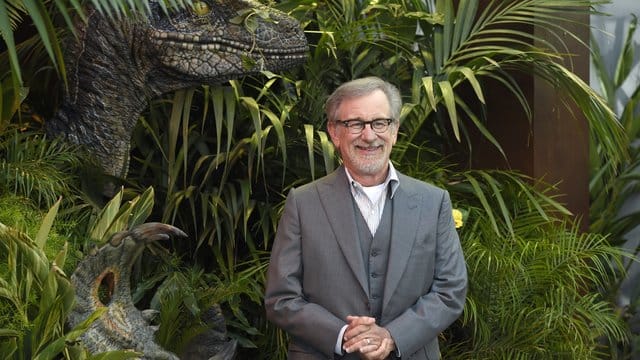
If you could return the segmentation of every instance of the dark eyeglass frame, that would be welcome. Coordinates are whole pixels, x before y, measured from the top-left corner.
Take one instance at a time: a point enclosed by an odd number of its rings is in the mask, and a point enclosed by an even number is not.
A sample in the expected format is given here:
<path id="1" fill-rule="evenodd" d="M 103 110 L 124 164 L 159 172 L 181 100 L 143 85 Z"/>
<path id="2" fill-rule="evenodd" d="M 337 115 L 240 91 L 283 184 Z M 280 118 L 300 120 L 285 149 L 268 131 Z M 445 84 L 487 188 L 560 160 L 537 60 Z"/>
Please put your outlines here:
<path id="1" fill-rule="evenodd" d="M 378 118 L 369 121 L 359 120 L 361 119 L 338 120 L 334 120 L 334 122 L 343 126 L 352 134 L 357 134 L 361 133 L 364 129 L 366 125 L 369 125 L 372 130 L 376 133 L 383 133 L 387 131 L 390 125 L 395 119 L 389 118 Z"/>

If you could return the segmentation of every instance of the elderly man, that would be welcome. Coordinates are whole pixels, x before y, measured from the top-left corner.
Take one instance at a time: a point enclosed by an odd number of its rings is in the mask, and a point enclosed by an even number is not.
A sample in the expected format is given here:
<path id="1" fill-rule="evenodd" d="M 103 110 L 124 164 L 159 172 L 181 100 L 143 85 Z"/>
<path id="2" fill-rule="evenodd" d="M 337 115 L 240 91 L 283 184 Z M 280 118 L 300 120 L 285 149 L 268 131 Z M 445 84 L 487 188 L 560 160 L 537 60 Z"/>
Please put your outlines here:
<path id="1" fill-rule="evenodd" d="M 328 132 L 344 164 L 325 177 L 290 191 L 276 235 L 267 276 L 265 302 L 268 319 L 290 334 L 288 359 L 439 359 L 438 335 L 459 317 L 465 301 L 467 281 L 466 267 L 458 236 L 453 223 L 451 203 L 447 191 L 404 175 L 395 170 L 389 159 L 392 147 L 396 143 L 402 101 L 397 87 L 376 77 L 368 77 L 347 82 L 336 89 L 326 102 Z"/>

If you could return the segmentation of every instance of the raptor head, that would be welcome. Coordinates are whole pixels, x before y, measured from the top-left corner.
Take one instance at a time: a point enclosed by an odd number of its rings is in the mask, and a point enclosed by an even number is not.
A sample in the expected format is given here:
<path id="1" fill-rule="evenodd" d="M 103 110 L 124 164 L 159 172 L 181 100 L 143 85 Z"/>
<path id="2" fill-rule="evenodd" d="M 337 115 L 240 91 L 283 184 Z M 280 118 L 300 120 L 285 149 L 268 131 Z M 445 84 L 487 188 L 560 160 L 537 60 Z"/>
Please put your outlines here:
<path id="1" fill-rule="evenodd" d="M 105 173 L 118 177 L 126 177 L 131 135 L 141 112 L 149 105 L 149 99 L 173 91 L 203 84 L 216 84 L 264 70 L 280 71 L 305 62 L 308 46 L 304 34 L 296 20 L 277 10 L 250 0 L 195 0 L 188 9 L 164 11 L 160 0 L 149 0 L 149 11 L 136 13 L 129 17 L 111 19 L 90 6 L 87 10 L 87 21 L 79 21 L 76 30 L 77 37 L 70 37 L 65 44 L 65 62 L 69 70 L 69 87 L 63 103 L 54 116 L 46 121 L 45 130 L 50 137 L 61 136 L 84 147 L 95 156 Z"/>
<path id="2" fill-rule="evenodd" d="M 278 71 L 288 69 L 305 61 L 308 48 L 306 38 L 297 21 L 284 13 L 251 0 L 193 0 L 193 6 L 186 9 L 173 11 L 168 14 L 161 10 L 159 3 L 153 2 L 147 30 L 153 51 L 162 73 L 173 78 L 176 83 L 217 83 L 263 70 Z"/>

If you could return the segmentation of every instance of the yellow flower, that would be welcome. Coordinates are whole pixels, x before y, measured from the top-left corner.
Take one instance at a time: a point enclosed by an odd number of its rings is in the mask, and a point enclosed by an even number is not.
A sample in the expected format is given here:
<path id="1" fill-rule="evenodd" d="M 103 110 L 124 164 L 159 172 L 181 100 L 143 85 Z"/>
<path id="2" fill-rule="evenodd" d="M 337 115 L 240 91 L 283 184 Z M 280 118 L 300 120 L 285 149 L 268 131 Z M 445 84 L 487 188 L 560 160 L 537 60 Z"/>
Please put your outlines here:
<path id="1" fill-rule="evenodd" d="M 459 228 L 463 226 L 463 215 L 461 211 L 457 209 L 453 209 L 452 211 L 452 215 L 454 220 L 455 226 L 455 228 Z"/>

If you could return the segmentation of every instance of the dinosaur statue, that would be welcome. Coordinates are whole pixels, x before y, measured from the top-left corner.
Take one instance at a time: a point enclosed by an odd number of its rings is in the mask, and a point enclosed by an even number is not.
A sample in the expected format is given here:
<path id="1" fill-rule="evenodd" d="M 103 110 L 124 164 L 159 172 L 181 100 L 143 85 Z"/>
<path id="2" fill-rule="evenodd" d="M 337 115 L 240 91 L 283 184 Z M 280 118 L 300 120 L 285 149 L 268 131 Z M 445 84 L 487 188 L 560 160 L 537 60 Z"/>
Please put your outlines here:
<path id="1" fill-rule="evenodd" d="M 105 173 L 115 177 L 126 177 L 131 136 L 140 114 L 148 105 L 150 99 L 175 90 L 199 85 L 220 83 L 263 70 L 278 71 L 298 65 L 306 59 L 307 42 L 298 22 L 282 13 L 251 0 L 194 0 L 190 9 L 165 13 L 158 1 L 151 0 L 149 15 L 138 14 L 130 17 L 110 20 L 91 7 L 87 9 L 87 21 L 77 23 L 77 38 L 65 47 L 65 60 L 68 70 L 69 87 L 62 104 L 55 115 L 45 122 L 45 132 L 52 137 L 60 136 L 70 141 L 84 146 L 95 157 Z M 130 348 L 143 353 L 147 359 L 179 359 L 176 355 L 161 348 L 153 339 L 154 328 L 148 325 L 146 312 L 136 310 L 131 300 L 129 278 L 132 263 L 148 242 L 165 238 L 171 235 L 184 236 L 181 231 L 171 226 L 159 224 L 145 224 L 126 232 L 116 234 L 107 245 L 81 262 L 72 278 L 76 291 L 77 304 L 68 321 L 73 326 L 84 320 L 99 307 L 108 307 L 107 314 L 96 321 L 81 340 L 93 352 Z M 207 322 L 215 325 L 210 333 L 197 341 L 183 357 L 187 359 L 230 359 L 235 352 L 236 342 L 226 340 L 224 321 L 218 307 L 207 311 Z M 99 286 L 106 284 L 114 286 L 108 302 L 104 304 L 99 295 Z"/>
<path id="2" fill-rule="evenodd" d="M 170 225 L 159 223 L 147 223 L 113 235 L 109 242 L 82 260 L 70 278 L 76 290 L 76 303 L 67 320 L 72 328 L 83 321 L 99 308 L 107 308 L 105 313 L 90 325 L 89 329 L 81 336 L 81 341 L 92 354 L 115 350 L 132 350 L 144 354 L 142 359 L 167 359 L 171 360 L 188 359 L 231 360 L 235 354 L 236 341 L 227 339 L 224 318 L 218 305 L 205 312 L 205 322 L 210 325 L 211 330 L 194 339 L 180 357 L 164 349 L 153 340 L 156 328 L 149 323 L 153 310 L 140 311 L 133 304 L 130 287 L 130 278 L 132 265 L 150 243 L 174 236 L 186 236 L 181 230 Z M 100 292 L 107 288 L 106 294 Z"/>
<path id="3" fill-rule="evenodd" d="M 140 15 L 114 20 L 107 19 L 94 9 L 87 9 L 87 23 L 79 22 L 77 29 L 78 38 L 65 46 L 65 57 L 69 75 L 69 88 L 57 113 L 45 122 L 45 130 L 49 137 L 61 136 L 74 143 L 82 145 L 94 156 L 107 175 L 124 178 L 127 174 L 131 135 L 140 114 L 148 105 L 150 99 L 169 92 L 202 84 L 216 84 L 263 70 L 280 71 L 302 63 L 306 58 L 307 42 L 298 22 L 285 14 L 251 0 L 195 0 L 191 8 L 166 14 L 157 0 L 150 0 L 150 16 Z"/>

